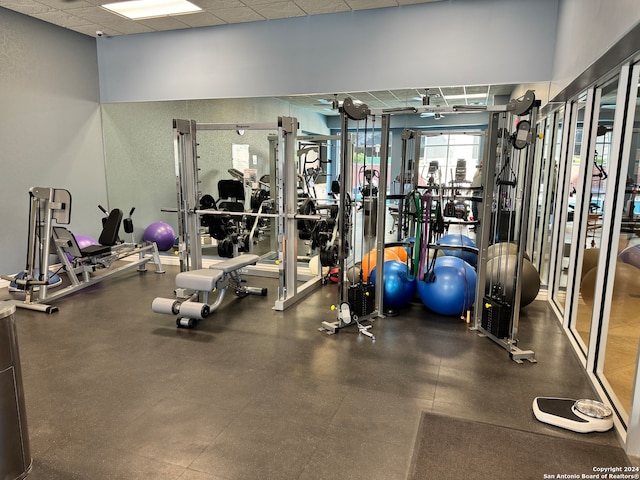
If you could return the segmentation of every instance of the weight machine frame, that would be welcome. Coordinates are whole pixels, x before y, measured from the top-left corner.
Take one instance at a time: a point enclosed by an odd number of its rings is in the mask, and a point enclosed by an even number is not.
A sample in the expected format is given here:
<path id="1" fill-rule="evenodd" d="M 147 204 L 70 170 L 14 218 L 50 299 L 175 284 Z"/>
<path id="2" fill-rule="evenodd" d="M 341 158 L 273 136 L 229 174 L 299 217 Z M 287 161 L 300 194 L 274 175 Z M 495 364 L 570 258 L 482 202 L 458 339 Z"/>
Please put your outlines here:
<path id="1" fill-rule="evenodd" d="M 156 243 L 144 244 L 124 243 L 113 246 L 109 254 L 88 257 L 89 262 L 70 262 L 65 253 L 66 243 L 56 239 L 54 232 L 54 221 L 58 224 L 69 224 L 71 216 L 71 195 L 67 190 L 48 187 L 33 187 L 29 189 L 30 203 L 30 211 L 27 262 L 24 279 L 15 280 L 10 277 L 1 277 L 25 286 L 25 301 L 11 300 L 16 307 L 38 311 L 49 314 L 58 311 L 57 307 L 45 302 L 50 302 L 100 282 L 119 273 L 136 269 L 140 272 L 146 272 L 146 263 L 152 260 L 156 266 L 155 273 L 164 273 Z M 58 290 L 51 295 L 48 290 L 48 275 L 52 250 L 53 245 L 71 284 Z M 124 260 L 134 255 L 138 255 L 138 260 L 128 261 L 126 265 L 111 269 L 111 265 L 118 260 Z M 107 272 L 94 276 L 90 274 L 101 268 L 108 268 Z M 36 263 L 39 263 L 40 278 L 44 276 L 44 280 L 35 276 Z M 146 255 L 151 252 L 151 257 Z"/>
<path id="2" fill-rule="evenodd" d="M 259 212 L 249 214 L 257 218 L 269 218 L 277 220 L 277 275 L 279 279 L 278 297 L 273 308 L 278 311 L 282 311 L 306 297 L 321 285 L 322 278 L 318 275 L 307 276 L 304 285 L 298 285 L 298 263 L 297 221 L 301 219 L 316 220 L 320 219 L 320 215 L 302 215 L 297 213 L 297 191 L 296 146 L 298 123 L 295 117 L 278 117 L 277 123 L 246 123 L 238 124 L 198 123 L 193 120 L 173 119 L 177 198 L 178 228 L 178 253 L 181 271 L 202 269 L 202 255 L 200 239 L 200 215 L 245 216 L 248 212 L 233 212 L 210 209 L 199 209 L 200 198 L 198 172 L 197 133 L 204 131 L 227 131 L 256 130 L 277 131 L 275 138 L 269 136 L 271 156 L 270 161 L 271 172 L 275 172 L 275 182 L 272 174 L 270 181 L 273 201 L 273 191 L 277 205 L 277 213 L 267 213 Z M 257 265 L 246 269 L 252 274 L 267 276 L 272 276 L 273 270 Z M 162 209 L 167 212 L 173 209 Z"/>
<path id="3" fill-rule="evenodd" d="M 481 226 L 479 239 L 476 290 L 472 329 L 487 337 L 506 350 L 515 362 L 521 363 L 525 360 L 536 363 L 534 351 L 520 349 L 517 344 L 520 303 L 522 280 L 520 276 L 522 268 L 526 246 L 525 230 L 528 223 L 533 171 L 538 108 L 540 103 L 535 97 L 534 91 L 528 90 L 521 98 L 511 100 L 507 105 L 491 106 L 463 106 L 435 107 L 427 106 L 420 108 L 396 108 L 383 110 L 383 127 L 382 138 L 388 141 L 390 120 L 389 115 L 397 113 L 458 113 L 483 111 L 489 113 L 489 122 L 483 158 Z M 484 304 L 488 248 L 490 242 L 492 207 L 494 199 L 494 184 L 496 180 L 497 153 L 499 129 L 499 120 L 502 115 L 508 117 L 510 121 L 504 123 L 510 127 L 515 117 L 527 116 L 531 126 L 526 139 L 519 138 L 520 131 L 517 132 L 520 144 L 519 157 L 525 157 L 525 166 L 522 189 L 515 194 L 522 196 L 516 199 L 520 207 L 518 227 L 519 236 L 518 240 L 517 257 L 514 276 L 514 298 L 509 320 L 509 336 L 500 339 L 482 327 L 482 316 Z M 381 250 L 385 245 L 379 239 L 377 264 L 384 260 Z M 377 285 L 382 285 L 380 269 L 376 278 Z M 386 205 L 378 212 L 386 210 Z"/>

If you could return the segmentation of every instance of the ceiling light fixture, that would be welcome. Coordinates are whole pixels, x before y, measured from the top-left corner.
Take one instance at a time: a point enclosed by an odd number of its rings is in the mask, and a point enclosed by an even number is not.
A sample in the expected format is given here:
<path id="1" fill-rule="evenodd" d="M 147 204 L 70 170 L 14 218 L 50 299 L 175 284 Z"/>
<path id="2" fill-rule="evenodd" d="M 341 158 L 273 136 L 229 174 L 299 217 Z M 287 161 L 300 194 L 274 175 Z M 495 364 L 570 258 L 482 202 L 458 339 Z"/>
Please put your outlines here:
<path id="1" fill-rule="evenodd" d="M 134 0 L 128 1 L 106 4 L 100 7 L 108 11 L 133 20 L 179 15 L 193 13 L 202 11 L 201 8 L 185 0 Z"/>
<path id="2" fill-rule="evenodd" d="M 480 93 L 476 94 L 467 94 L 451 95 L 447 95 L 445 96 L 447 100 L 459 100 L 477 98 L 475 99 L 481 98 L 485 98 L 488 96 L 487 95 L 483 93 Z"/>

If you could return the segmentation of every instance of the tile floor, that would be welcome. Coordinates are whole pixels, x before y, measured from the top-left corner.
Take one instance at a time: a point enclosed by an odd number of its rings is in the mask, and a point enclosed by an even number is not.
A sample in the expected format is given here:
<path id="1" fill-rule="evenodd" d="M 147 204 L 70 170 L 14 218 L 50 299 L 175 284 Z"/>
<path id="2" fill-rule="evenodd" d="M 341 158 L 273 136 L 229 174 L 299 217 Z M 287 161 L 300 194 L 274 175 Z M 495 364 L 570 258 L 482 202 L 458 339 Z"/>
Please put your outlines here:
<path id="1" fill-rule="evenodd" d="M 534 396 L 595 397 L 577 358 L 545 302 L 537 301 L 522 311 L 520 345 L 535 350 L 539 363 L 517 365 L 499 346 L 469 330 L 462 320 L 435 316 L 419 303 L 410 306 L 399 315 L 374 322 L 375 344 L 349 327 L 332 336 L 317 331 L 321 321 L 335 319 L 329 307 L 337 298 L 336 286 L 324 286 L 303 302 L 283 312 L 273 312 L 277 280 L 247 276 L 249 285 L 270 287 L 268 297 L 227 298 L 221 308 L 194 330 L 176 330 L 173 317 L 151 313 L 150 303 L 155 296 L 172 296 L 176 267 L 167 267 L 166 275 L 128 273 L 58 301 L 60 312 L 50 315 L 19 309 L 16 314 L 33 462 L 32 480 L 90 479 L 217 480 L 256 479 L 337 479 L 390 480 L 406 478 L 422 410 L 559 436 L 568 436 L 608 445 L 619 445 L 614 432 L 582 436 L 536 422 L 530 409 Z"/>

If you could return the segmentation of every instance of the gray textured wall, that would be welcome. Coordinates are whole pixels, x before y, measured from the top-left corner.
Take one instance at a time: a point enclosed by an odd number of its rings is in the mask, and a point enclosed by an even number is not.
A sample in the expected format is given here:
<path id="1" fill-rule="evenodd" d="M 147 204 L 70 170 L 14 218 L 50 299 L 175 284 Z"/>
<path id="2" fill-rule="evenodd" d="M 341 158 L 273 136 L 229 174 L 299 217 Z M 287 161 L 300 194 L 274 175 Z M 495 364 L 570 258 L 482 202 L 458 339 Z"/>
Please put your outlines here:
<path id="1" fill-rule="evenodd" d="M 0 178 L 0 197 L 2 201 L 0 212 L 0 242 L 2 249 L 0 256 L 0 273 L 7 274 L 24 269 L 26 259 L 28 215 L 28 189 L 33 186 L 64 188 L 69 190 L 73 196 L 71 229 L 75 232 L 94 236 L 100 233 L 100 214 L 96 204 L 107 204 L 99 99 L 98 67 L 95 39 L 0 8 L 0 160 L 2 167 Z"/>

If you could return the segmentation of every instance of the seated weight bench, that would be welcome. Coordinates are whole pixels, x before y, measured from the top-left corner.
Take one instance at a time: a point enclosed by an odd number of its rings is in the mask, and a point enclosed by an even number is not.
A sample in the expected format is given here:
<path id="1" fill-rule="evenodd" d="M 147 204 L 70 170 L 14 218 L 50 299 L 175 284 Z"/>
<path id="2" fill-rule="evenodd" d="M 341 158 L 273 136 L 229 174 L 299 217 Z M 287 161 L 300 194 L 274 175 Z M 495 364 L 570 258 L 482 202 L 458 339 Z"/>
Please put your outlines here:
<path id="1" fill-rule="evenodd" d="M 263 296 L 267 295 L 267 288 L 249 287 L 242 285 L 242 280 L 240 276 L 240 270 L 249 265 L 254 265 L 259 259 L 258 255 L 245 254 L 213 265 L 208 269 L 202 269 L 178 273 L 176 277 L 176 290 L 181 289 L 195 292 L 183 301 L 158 297 L 152 301 L 152 310 L 157 313 L 173 315 L 178 315 L 176 322 L 177 327 L 184 328 L 193 328 L 197 321 L 205 318 L 220 306 L 225 296 L 227 289 L 231 288 L 237 296 L 242 297 L 249 295 L 258 295 Z M 217 293 L 215 301 L 209 301 L 212 293 Z"/>

